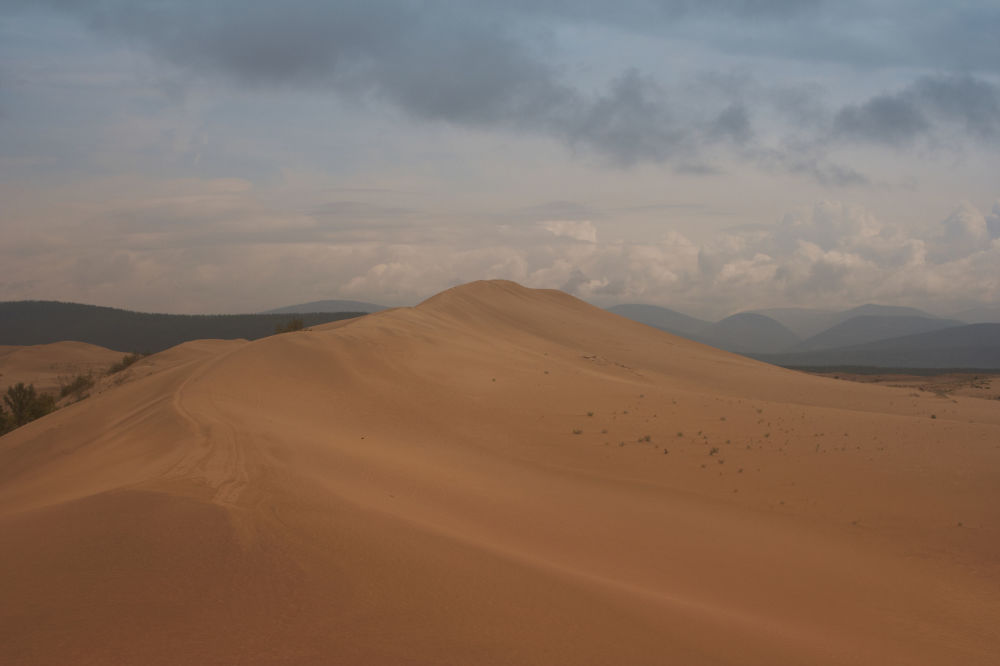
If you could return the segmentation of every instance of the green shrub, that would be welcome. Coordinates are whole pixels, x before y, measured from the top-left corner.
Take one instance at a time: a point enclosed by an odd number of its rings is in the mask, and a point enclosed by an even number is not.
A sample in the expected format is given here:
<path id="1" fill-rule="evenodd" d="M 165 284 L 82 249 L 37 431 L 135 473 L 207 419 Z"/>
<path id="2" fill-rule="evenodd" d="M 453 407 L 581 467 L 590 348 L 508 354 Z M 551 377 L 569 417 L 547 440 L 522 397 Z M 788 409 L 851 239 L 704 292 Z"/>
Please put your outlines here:
<path id="1" fill-rule="evenodd" d="M 108 369 L 107 374 L 111 375 L 122 371 L 129 367 L 136 362 L 143 358 L 147 354 L 137 353 L 130 354 L 127 354 L 123 356 L 122 360 L 114 364 Z"/>
<path id="2" fill-rule="evenodd" d="M 26 385 L 22 382 L 9 387 L 3 397 L 7 408 L 10 413 L 5 418 L 5 428 L 14 429 L 54 411 L 55 407 L 55 399 L 52 395 L 38 393 L 33 385 Z"/>
<path id="3" fill-rule="evenodd" d="M 95 382 L 91 373 L 80 374 L 70 381 L 60 386 L 60 397 L 63 398 L 72 395 L 82 396 L 84 392 L 93 387 Z"/>
<path id="4" fill-rule="evenodd" d="M 293 317 L 284 325 L 279 324 L 275 328 L 275 333 L 278 334 L 302 330 L 304 327 L 304 323 L 301 317 Z"/>

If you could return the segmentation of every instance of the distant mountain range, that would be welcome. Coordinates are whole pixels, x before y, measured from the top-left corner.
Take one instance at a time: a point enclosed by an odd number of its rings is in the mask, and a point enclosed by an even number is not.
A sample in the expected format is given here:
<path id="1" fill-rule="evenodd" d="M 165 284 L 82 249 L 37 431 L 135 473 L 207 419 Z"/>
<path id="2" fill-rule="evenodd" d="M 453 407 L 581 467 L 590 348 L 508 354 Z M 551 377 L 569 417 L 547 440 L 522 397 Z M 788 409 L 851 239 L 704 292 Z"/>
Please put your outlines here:
<path id="1" fill-rule="evenodd" d="M 907 368 L 1000 369 L 1000 324 L 988 323 L 965 325 L 876 341 L 858 345 L 806 352 L 777 354 L 751 354 L 754 358 L 786 367 L 845 367 L 849 366 L 895 368 Z"/>
<path id="2" fill-rule="evenodd" d="M 633 320 L 683 336 L 696 334 L 713 324 L 704 320 L 698 319 L 670 309 L 652 305 L 632 304 L 624 304 L 607 308 L 612 312 Z"/>
<path id="3" fill-rule="evenodd" d="M 871 342 L 965 325 L 965 323 L 957 320 L 933 318 L 929 316 L 897 315 L 861 315 L 853 317 L 834 325 L 828 329 L 790 347 L 786 347 L 784 351 L 802 352 L 858 345 Z"/>
<path id="4" fill-rule="evenodd" d="M 714 323 L 666 308 L 641 304 L 626 304 L 608 308 L 614 313 L 705 344 L 785 366 L 843 366 L 1000 369 L 1000 323 L 967 323 L 958 319 L 940 318 L 912 308 L 868 305 L 840 312 L 799 308 L 787 308 L 738 313 Z M 143 313 L 97 306 L 49 301 L 0 302 L 0 345 L 34 345 L 73 339 L 125 352 L 156 352 L 192 339 L 254 339 L 274 334 L 276 327 L 286 325 L 293 316 L 310 326 L 386 309 L 380 305 L 356 301 L 328 300 L 289 306 L 258 314 L 224 315 L 178 315 Z M 993 316 L 987 307 L 969 313 L 988 318 Z"/>
<path id="5" fill-rule="evenodd" d="M 714 323 L 698 319 L 670 309 L 649 305 L 629 304 L 608 308 L 613 312 L 692 340 L 781 365 L 792 366 L 866 366 L 922 368 L 1000 368 L 1000 322 L 1000 309 L 982 308 L 969 312 L 970 319 L 985 318 L 989 323 L 970 325 L 966 320 L 941 318 L 914 308 L 876 305 L 866 305 L 842 311 L 795 308 L 778 308 L 739 313 Z"/>
<path id="6" fill-rule="evenodd" d="M 908 307 L 868 304 L 842 311 L 823 310 L 803 308 L 778 308 L 755 310 L 753 312 L 771 317 L 788 328 L 803 340 L 813 337 L 833 327 L 856 317 L 880 316 L 887 317 L 920 317 L 930 319 L 938 319 L 935 316 L 918 309 Z M 961 323 L 974 323 L 968 320 L 960 319 Z"/>
<path id="7" fill-rule="evenodd" d="M 0 345 L 34 345 L 69 340 L 84 342 L 124 352 L 157 352 L 187 341 L 198 339 L 255 339 L 274 334 L 276 327 L 286 325 L 291 318 L 290 314 L 190 315 L 151 314 L 90 305 L 49 301 L 0 302 Z M 307 326 L 360 316 L 366 313 L 355 311 L 330 313 L 294 313 Z"/>
<path id="8" fill-rule="evenodd" d="M 962 311 L 953 315 L 955 318 L 968 323 L 1000 323 L 1000 305 L 988 306 L 975 308 Z"/>
<path id="9" fill-rule="evenodd" d="M 389 309 L 385 306 L 365 302 L 349 300 L 320 300 L 268 310 L 261 314 L 286 314 L 311 313 L 356 312 L 371 313 Z"/>
<path id="10" fill-rule="evenodd" d="M 716 347 L 739 353 L 751 353 L 756 352 L 771 353 L 783 351 L 799 342 L 799 337 L 776 320 L 758 313 L 746 312 L 733 315 L 711 325 L 695 334 L 694 339 Z"/>

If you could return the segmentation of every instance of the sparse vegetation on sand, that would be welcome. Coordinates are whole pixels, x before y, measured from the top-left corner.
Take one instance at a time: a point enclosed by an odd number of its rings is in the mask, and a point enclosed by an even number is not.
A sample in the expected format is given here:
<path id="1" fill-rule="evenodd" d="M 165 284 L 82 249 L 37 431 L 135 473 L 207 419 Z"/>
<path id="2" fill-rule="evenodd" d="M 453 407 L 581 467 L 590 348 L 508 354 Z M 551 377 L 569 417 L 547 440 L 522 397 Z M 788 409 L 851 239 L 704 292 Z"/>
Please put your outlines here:
<path id="1" fill-rule="evenodd" d="M 33 384 L 26 385 L 22 382 L 9 386 L 3 397 L 3 403 L 0 407 L 0 435 L 22 426 L 51 412 L 56 408 L 54 396 L 37 392 Z"/>
<path id="2" fill-rule="evenodd" d="M 299 317 L 293 317 L 284 324 L 279 324 L 275 326 L 275 333 L 279 334 L 303 330 L 304 326 L 303 318 Z"/>
<path id="3" fill-rule="evenodd" d="M 107 374 L 110 375 L 115 374 L 124 370 L 147 355 L 145 354 L 139 353 L 125 354 L 120 361 L 114 364 L 108 369 Z"/>
<path id="4" fill-rule="evenodd" d="M 94 386 L 95 382 L 92 372 L 84 374 L 80 374 L 60 386 L 60 398 L 65 398 L 69 396 L 73 396 L 79 400 L 86 396 L 85 392 Z"/>

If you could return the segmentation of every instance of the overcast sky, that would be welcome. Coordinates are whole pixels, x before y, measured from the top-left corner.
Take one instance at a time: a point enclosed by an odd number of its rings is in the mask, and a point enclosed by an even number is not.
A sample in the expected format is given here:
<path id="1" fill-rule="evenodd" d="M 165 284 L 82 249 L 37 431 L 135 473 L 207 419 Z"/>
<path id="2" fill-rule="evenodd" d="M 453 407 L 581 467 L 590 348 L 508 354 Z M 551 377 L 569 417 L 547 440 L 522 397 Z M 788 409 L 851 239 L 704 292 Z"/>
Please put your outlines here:
<path id="1" fill-rule="evenodd" d="M 457 283 L 484 278 L 509 278 L 530 286 L 561 288 L 600 305 L 643 301 L 714 319 L 742 309 L 780 306 L 847 307 L 869 302 L 918 306 L 942 313 L 1000 300 L 1000 8 L 996 0 L 830 0 L 439 0 L 284 0 L 0 0 L 0 300 L 55 299 L 167 312 L 246 312 L 330 297 L 409 305 Z"/>

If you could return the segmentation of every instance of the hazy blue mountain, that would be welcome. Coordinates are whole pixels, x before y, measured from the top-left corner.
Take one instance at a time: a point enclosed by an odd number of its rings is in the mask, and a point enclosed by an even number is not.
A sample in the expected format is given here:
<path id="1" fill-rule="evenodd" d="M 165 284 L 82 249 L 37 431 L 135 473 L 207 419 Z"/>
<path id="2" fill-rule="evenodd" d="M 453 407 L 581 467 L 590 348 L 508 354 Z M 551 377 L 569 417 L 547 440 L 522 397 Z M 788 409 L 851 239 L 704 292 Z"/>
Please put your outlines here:
<path id="1" fill-rule="evenodd" d="M 789 329 L 770 317 L 755 313 L 746 312 L 733 315 L 711 325 L 692 336 L 692 339 L 726 350 L 742 353 L 774 353 L 784 351 L 799 342 L 799 338 Z"/>
<path id="2" fill-rule="evenodd" d="M 143 313 L 98 306 L 48 301 L 0 302 L 0 344 L 31 345 L 70 340 L 85 342 L 120 351 L 157 352 L 189 340 L 202 339 L 255 339 L 274 334 L 276 327 L 286 325 L 293 316 L 288 314 L 180 315 Z M 360 316 L 366 313 L 343 312 L 296 314 L 307 326 Z"/>
<path id="3" fill-rule="evenodd" d="M 264 314 L 322 313 L 343 312 L 360 312 L 371 313 L 387 309 L 387 306 L 364 302 L 348 300 L 323 300 L 288 306 L 265 311 Z"/>
<path id="4" fill-rule="evenodd" d="M 623 304 L 608 308 L 608 310 L 621 316 L 682 336 L 687 336 L 694 334 L 711 325 L 711 323 L 667 308 L 652 305 L 634 304 Z"/>
<path id="5" fill-rule="evenodd" d="M 765 353 L 783 351 L 801 339 L 774 319 L 755 313 L 740 313 L 714 323 L 703 320 L 663 307 L 638 304 L 622 304 L 607 309 L 612 312 L 683 337 L 726 350 L 742 353 L 756 352 Z"/>
<path id="6" fill-rule="evenodd" d="M 839 313 L 837 323 L 859 316 L 907 316 L 931 318 L 935 318 L 935 316 L 916 308 L 897 306 L 891 306 L 872 304 L 866 304 Z"/>
<path id="7" fill-rule="evenodd" d="M 935 319 L 935 316 L 915 308 L 872 304 L 868 304 L 841 311 L 804 308 L 774 308 L 755 310 L 753 312 L 771 317 L 791 330 L 803 339 L 807 339 L 843 322 L 859 316 L 898 316 L 921 317 Z M 969 321 L 958 317 L 964 324 Z"/>
<path id="8" fill-rule="evenodd" d="M 935 368 L 1000 369 L 1000 324 L 986 323 L 959 326 L 878 341 L 860 345 L 808 352 L 777 354 L 753 354 L 755 358 L 779 365 L 794 367 L 841 367 L 848 366 L 886 368 Z"/>
<path id="9" fill-rule="evenodd" d="M 926 316 L 894 315 L 862 315 L 853 317 L 801 342 L 788 350 L 794 352 L 827 349 L 850 346 L 963 325 L 962 321 L 947 319 L 933 318 Z"/>
<path id="10" fill-rule="evenodd" d="M 962 311 L 954 315 L 954 318 L 969 323 L 1000 323 L 1000 305 L 984 306 Z"/>
<path id="11" fill-rule="evenodd" d="M 810 337 L 834 325 L 841 313 L 837 311 L 816 309 L 788 307 L 789 308 L 772 308 L 753 310 L 751 312 L 769 317 L 780 323 L 802 339 Z"/>

